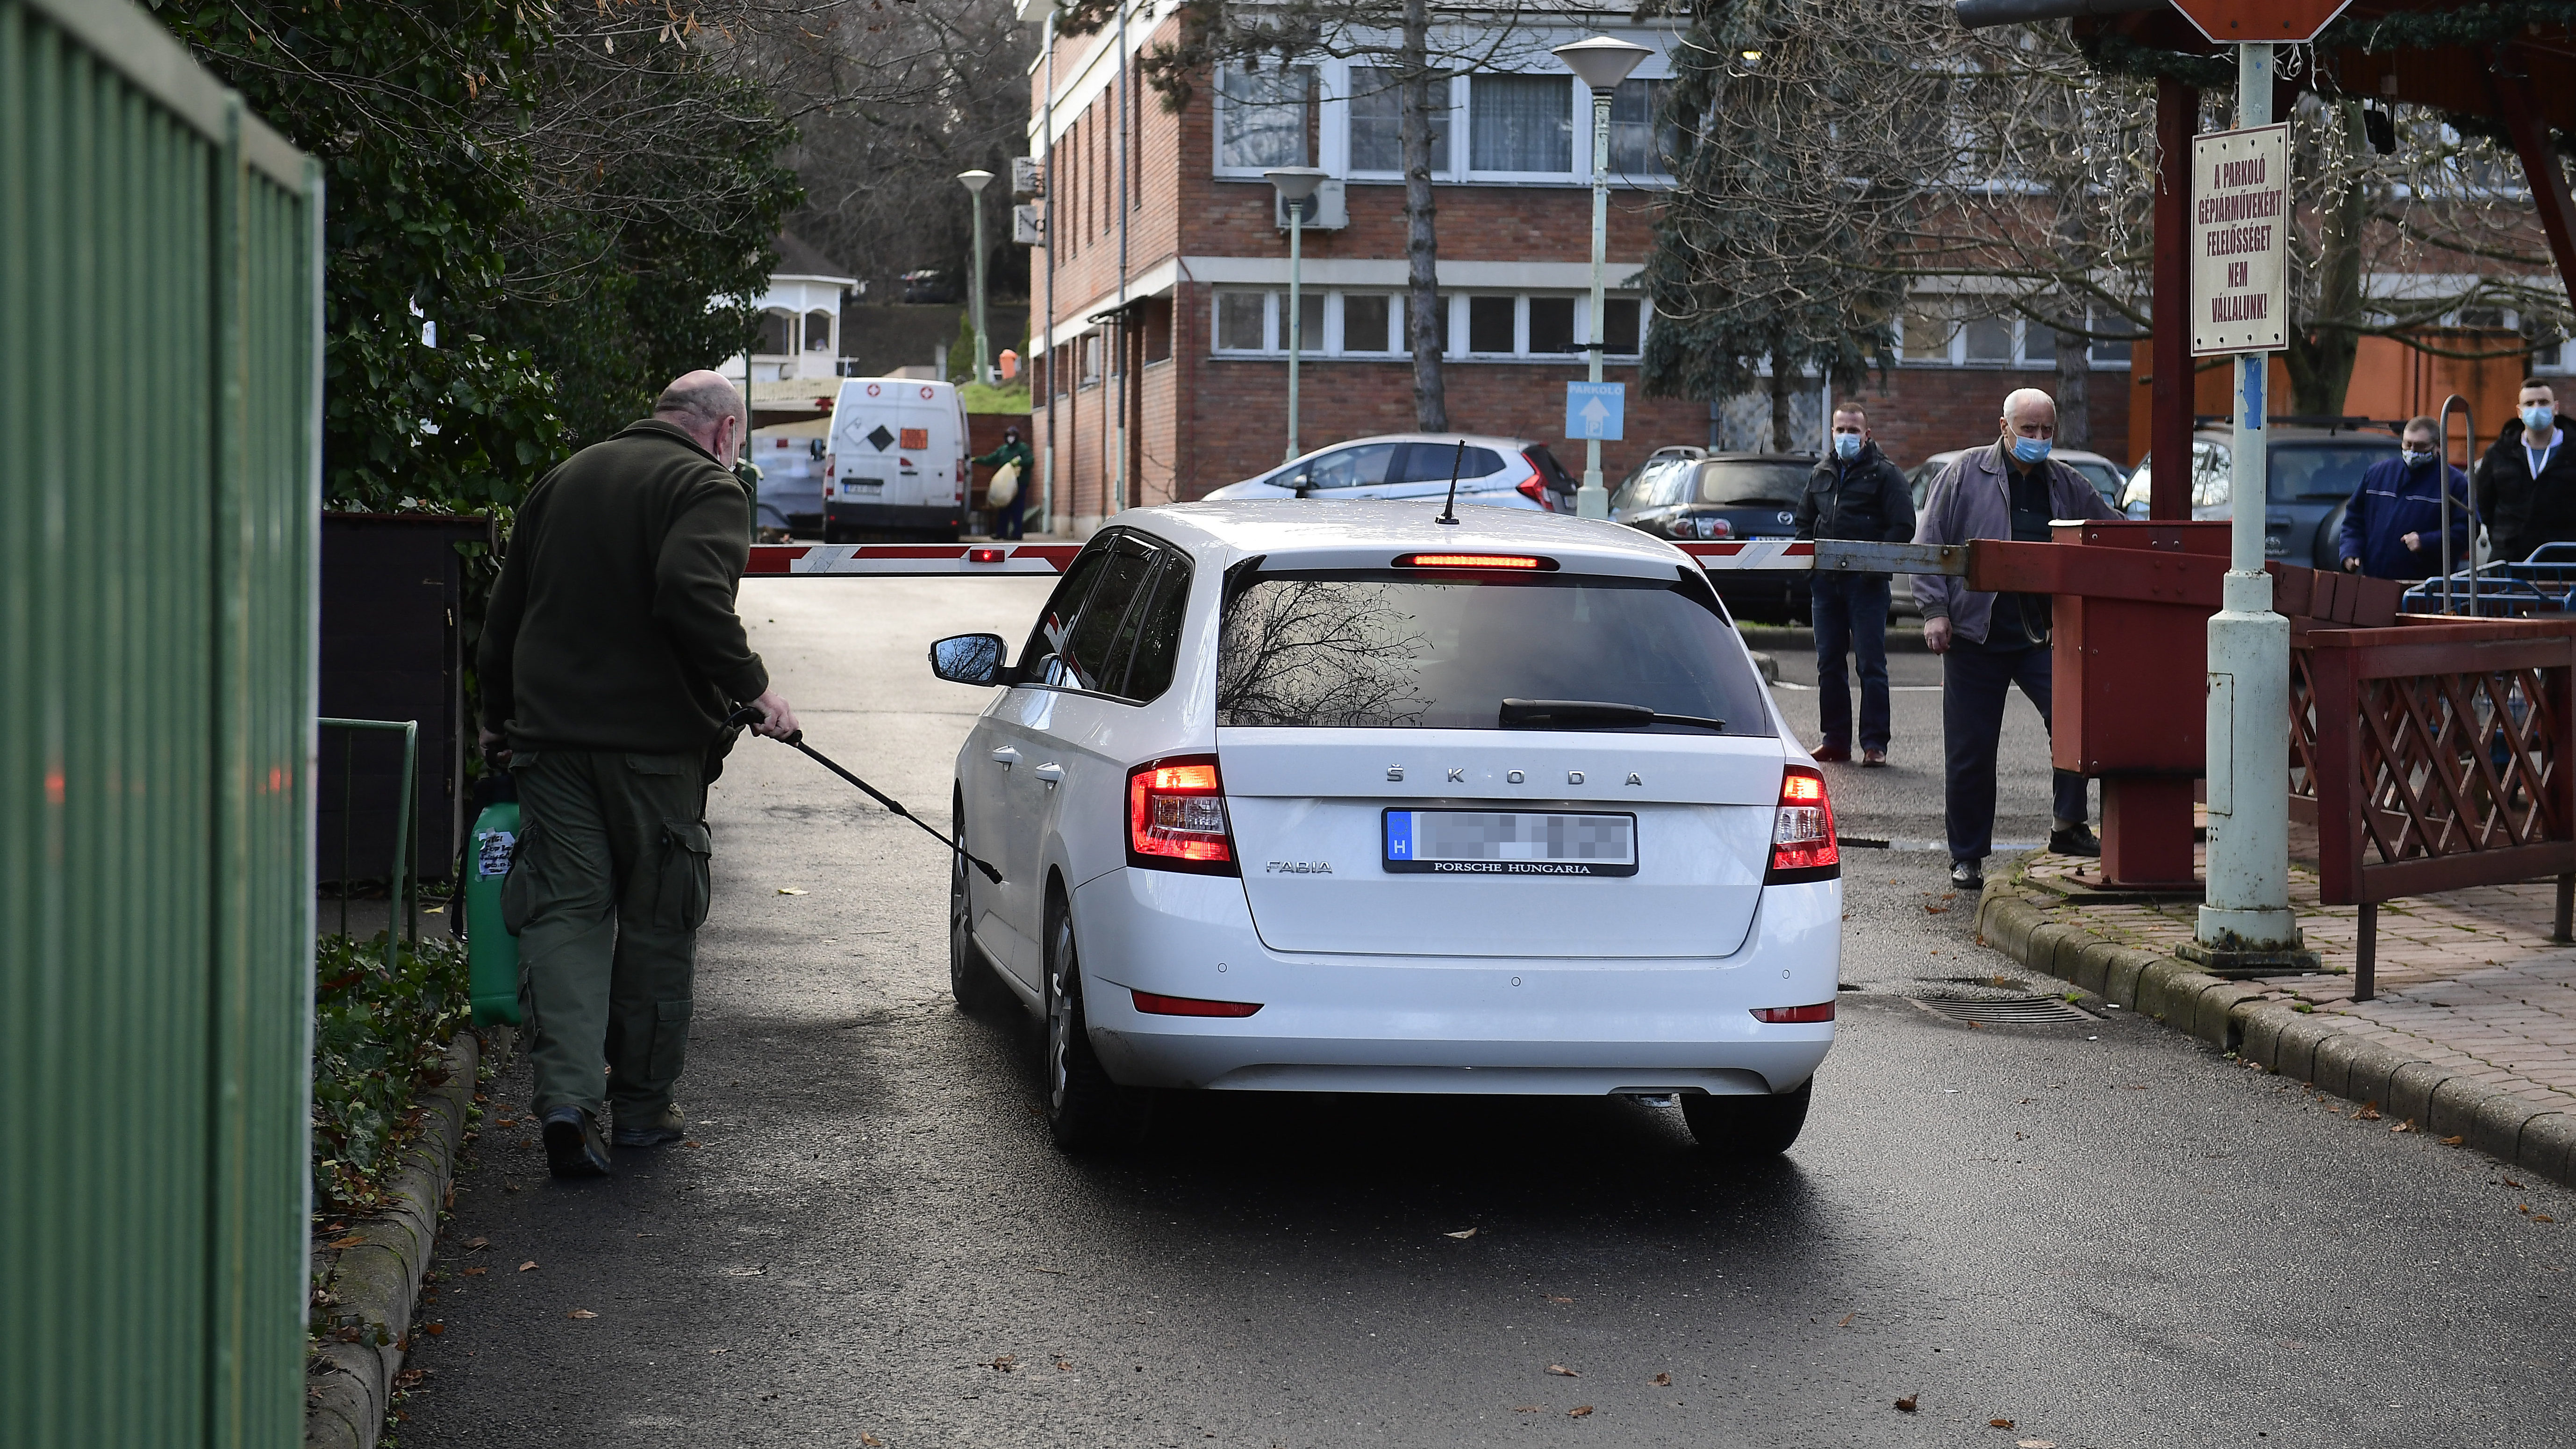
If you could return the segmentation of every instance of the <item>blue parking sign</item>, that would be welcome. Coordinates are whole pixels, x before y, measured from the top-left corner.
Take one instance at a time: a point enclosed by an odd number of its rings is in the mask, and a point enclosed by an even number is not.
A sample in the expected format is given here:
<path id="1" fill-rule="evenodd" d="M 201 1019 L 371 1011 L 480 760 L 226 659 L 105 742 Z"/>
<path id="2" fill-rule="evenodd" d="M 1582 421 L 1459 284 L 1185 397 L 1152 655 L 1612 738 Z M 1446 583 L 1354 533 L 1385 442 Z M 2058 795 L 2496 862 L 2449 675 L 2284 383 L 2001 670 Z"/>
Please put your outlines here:
<path id="1" fill-rule="evenodd" d="M 1622 440 L 1624 428 L 1624 383 L 1568 382 L 1566 436 L 1570 439 Z"/>

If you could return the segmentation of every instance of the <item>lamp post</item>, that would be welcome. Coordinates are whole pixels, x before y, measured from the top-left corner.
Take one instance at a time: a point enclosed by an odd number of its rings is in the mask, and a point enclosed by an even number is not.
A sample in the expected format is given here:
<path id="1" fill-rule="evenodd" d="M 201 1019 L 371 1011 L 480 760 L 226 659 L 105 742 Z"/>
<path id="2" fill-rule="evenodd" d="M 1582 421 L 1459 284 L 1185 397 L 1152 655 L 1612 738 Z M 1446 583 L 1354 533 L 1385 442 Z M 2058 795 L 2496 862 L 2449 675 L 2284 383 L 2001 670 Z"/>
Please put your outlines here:
<path id="1" fill-rule="evenodd" d="M 1286 460 L 1298 457 L 1299 389 L 1302 308 L 1301 285 L 1301 242 L 1303 209 L 1327 174 L 1313 167 L 1274 168 L 1265 172 L 1288 215 L 1290 236 L 1290 279 L 1287 326 L 1288 346 L 1288 382 Z"/>
<path id="2" fill-rule="evenodd" d="M 1589 380 L 1596 384 L 1603 382 L 1605 342 L 1605 274 L 1610 112 L 1614 90 L 1639 63 L 1654 52 L 1645 47 L 1603 35 L 1555 47 L 1553 51 L 1588 88 L 1593 101 L 1593 149 L 1592 276 L 1589 334 Z M 1586 439 L 1586 465 L 1577 499 L 1578 516 L 1607 519 L 1607 493 L 1602 480 L 1600 439 Z"/>
<path id="3" fill-rule="evenodd" d="M 985 187 L 994 179 L 994 174 L 979 168 L 959 173 L 958 179 L 966 186 L 973 198 L 973 235 L 974 253 L 970 270 L 970 299 L 976 337 L 975 380 L 983 384 L 989 380 L 990 347 L 986 321 L 985 288 L 985 241 L 981 196 Z"/>

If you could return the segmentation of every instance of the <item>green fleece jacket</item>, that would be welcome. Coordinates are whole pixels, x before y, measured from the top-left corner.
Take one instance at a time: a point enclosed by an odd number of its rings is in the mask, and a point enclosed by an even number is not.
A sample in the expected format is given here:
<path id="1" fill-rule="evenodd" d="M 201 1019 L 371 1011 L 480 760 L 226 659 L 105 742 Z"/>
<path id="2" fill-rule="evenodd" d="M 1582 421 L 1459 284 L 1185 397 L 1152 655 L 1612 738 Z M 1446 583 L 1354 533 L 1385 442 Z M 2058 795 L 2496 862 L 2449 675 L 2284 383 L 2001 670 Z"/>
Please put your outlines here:
<path id="1" fill-rule="evenodd" d="M 747 563 L 743 490 L 731 474 L 675 425 L 647 419 L 573 456 L 541 480 L 520 510 L 478 647 L 484 724 L 522 748 L 558 747 L 668 754 L 707 752 L 716 741 L 732 702 L 753 700 L 768 688 L 768 676 L 735 611 L 736 588 Z"/>

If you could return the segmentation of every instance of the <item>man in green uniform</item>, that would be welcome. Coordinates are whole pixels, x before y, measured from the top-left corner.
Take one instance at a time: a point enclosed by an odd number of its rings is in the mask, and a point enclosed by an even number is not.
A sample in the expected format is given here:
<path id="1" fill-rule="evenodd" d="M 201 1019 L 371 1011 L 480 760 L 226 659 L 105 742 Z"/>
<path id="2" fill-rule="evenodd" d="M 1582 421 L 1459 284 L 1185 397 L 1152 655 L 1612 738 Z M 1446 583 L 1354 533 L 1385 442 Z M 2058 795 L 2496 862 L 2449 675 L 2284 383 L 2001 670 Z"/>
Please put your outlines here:
<path id="1" fill-rule="evenodd" d="M 1024 537 L 1023 512 L 1031 479 L 1033 456 L 1029 447 L 1021 438 L 1017 426 L 1006 427 L 1003 443 L 987 455 L 973 459 L 974 463 L 999 469 L 1014 464 L 1018 467 L 1017 486 L 1009 501 L 996 509 L 990 536 L 998 540 L 1016 540 Z"/>
<path id="2" fill-rule="evenodd" d="M 653 1147 L 680 1139 L 685 1121 L 672 1095 L 683 1068 L 693 989 L 695 932 L 708 911 L 710 837 L 704 817 L 706 789 L 733 737 L 725 722 L 737 701 L 759 709 L 758 732 L 782 738 L 798 727 L 788 702 L 774 691 L 735 611 L 735 591 L 747 562 L 743 490 L 731 472 L 749 421 L 742 397 L 720 374 L 699 370 L 673 381 L 649 418 L 575 455 L 542 479 L 520 511 L 478 648 L 485 746 L 506 746 L 522 809 L 522 834 L 503 895 L 504 917 L 520 938 L 537 1114 L 553 1174 L 595 1177 L 610 1169 L 598 1116 L 610 1107 L 618 1146 Z"/>

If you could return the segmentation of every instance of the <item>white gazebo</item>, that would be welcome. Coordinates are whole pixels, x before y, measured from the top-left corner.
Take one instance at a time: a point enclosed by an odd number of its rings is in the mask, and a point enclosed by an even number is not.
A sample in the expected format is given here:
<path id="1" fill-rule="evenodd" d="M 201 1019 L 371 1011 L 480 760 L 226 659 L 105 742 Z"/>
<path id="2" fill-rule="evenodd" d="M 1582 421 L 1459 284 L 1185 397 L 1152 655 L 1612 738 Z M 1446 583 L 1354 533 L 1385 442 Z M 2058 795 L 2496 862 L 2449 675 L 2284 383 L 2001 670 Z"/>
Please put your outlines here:
<path id="1" fill-rule="evenodd" d="M 861 285 L 809 243 L 787 232 L 775 239 L 780 263 L 757 302 L 761 315 L 761 335 L 749 357 L 736 353 L 717 369 L 731 377 L 756 383 L 836 377 L 840 350 L 841 309 L 844 297 Z"/>

